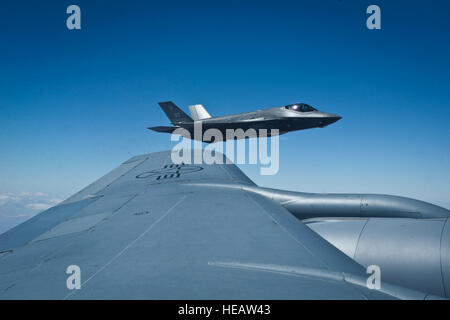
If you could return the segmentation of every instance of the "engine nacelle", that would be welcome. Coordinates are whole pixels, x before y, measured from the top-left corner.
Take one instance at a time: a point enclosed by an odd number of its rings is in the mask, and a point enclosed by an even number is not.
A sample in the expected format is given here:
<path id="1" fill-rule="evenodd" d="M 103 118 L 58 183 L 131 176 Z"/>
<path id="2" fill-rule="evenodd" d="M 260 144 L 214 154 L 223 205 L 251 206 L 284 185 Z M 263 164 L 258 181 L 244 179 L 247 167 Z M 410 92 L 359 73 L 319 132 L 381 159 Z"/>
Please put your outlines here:
<path id="1" fill-rule="evenodd" d="M 365 194 L 319 194 L 295 192 L 248 186 L 243 186 L 245 190 L 262 195 L 280 204 L 329 242 L 363 266 L 376 265 L 381 268 L 381 281 L 395 284 L 441 296 L 450 297 L 450 223 L 446 223 L 450 217 L 450 210 L 425 202 L 400 196 Z"/>
<path id="2" fill-rule="evenodd" d="M 347 219 L 309 219 L 304 221 L 310 228 L 336 247 L 363 266 L 376 265 L 381 268 L 381 286 L 384 281 L 441 296 L 450 297 L 450 224 L 447 218 L 439 219 L 375 218 Z"/>
<path id="3" fill-rule="evenodd" d="M 368 194 L 326 194 L 297 192 L 255 187 L 245 187 L 247 191 L 255 192 L 267 197 L 276 202 L 279 203 L 294 215 L 301 220 L 310 218 L 321 217 L 376 217 L 399 218 L 415 218 L 419 219 L 428 218 L 443 218 L 450 217 L 450 211 L 444 208 L 422 201 L 404 197 L 388 195 Z"/>

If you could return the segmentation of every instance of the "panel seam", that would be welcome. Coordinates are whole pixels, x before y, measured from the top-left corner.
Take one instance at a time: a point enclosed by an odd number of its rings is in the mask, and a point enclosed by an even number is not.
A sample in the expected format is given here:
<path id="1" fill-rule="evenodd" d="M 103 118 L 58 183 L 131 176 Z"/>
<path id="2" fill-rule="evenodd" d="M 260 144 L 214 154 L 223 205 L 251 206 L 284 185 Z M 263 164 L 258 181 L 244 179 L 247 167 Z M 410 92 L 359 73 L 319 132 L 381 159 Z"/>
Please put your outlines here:
<path id="1" fill-rule="evenodd" d="M 187 197 L 188 196 L 184 195 L 171 207 L 161 216 L 154 222 L 143 232 L 136 238 L 126 246 L 106 263 L 101 267 L 92 275 L 80 285 L 83 286 L 87 284 L 87 283 L 101 272 L 116 260 L 126 251 L 131 247 L 139 240 L 144 236 L 156 225 L 161 221 Z M 74 294 L 77 290 L 71 292 L 63 298 L 64 301 Z"/>
<path id="2" fill-rule="evenodd" d="M 357 253 L 357 251 L 359 246 L 360 240 L 362 236 L 364 230 L 370 219 L 371 218 L 367 218 L 367 219 L 362 228 L 361 229 L 361 230 L 358 236 L 357 242 L 355 247 L 355 251 L 353 256 L 352 259 L 356 261 L 356 258 L 355 260 Z"/>

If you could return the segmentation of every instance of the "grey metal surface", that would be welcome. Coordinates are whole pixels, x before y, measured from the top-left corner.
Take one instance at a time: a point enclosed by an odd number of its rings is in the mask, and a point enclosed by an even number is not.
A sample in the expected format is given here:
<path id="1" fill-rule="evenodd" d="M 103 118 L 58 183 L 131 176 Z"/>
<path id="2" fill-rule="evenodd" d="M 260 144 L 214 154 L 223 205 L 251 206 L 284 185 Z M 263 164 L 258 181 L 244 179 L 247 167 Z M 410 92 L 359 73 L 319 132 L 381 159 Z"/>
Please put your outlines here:
<path id="1" fill-rule="evenodd" d="M 259 188 L 234 165 L 176 165 L 171 162 L 170 152 L 161 152 L 134 157 L 59 205 L 44 212 L 0 236 L 0 299 L 266 299 L 431 299 L 430 292 L 412 289 L 385 282 L 381 290 L 370 290 L 365 286 L 366 273 L 364 268 L 313 231 L 286 209 L 285 197 L 281 203 L 272 189 Z M 82 290 L 68 290 L 66 268 L 70 265 L 78 265 L 81 269 Z M 353 236 L 348 245 L 356 247 L 351 255 L 365 257 L 354 243 L 365 243 L 365 237 L 355 241 L 358 225 L 350 232 Z M 448 254 L 444 249 L 443 261 L 450 261 Z M 446 242 L 450 234 L 447 227 L 444 238 Z M 376 228 L 369 235 L 378 233 Z"/>
<path id="2" fill-rule="evenodd" d="M 448 232 L 448 218 L 435 219 L 385 218 L 350 219 L 335 218 L 333 219 L 313 219 L 305 220 L 306 225 L 363 266 L 377 265 L 381 268 L 382 282 L 385 281 L 421 291 L 428 292 L 435 295 L 449 297 L 450 289 L 448 278 L 450 267 L 450 245 L 450 232 Z"/>
<path id="3" fill-rule="evenodd" d="M 428 218 L 443 218 L 450 217 L 450 211 L 446 209 L 433 204 L 418 200 L 399 196 L 374 194 L 327 194 L 296 192 L 266 188 L 250 188 L 246 190 L 263 195 L 280 204 L 301 220 L 310 218 L 323 217 L 375 217 L 398 218 L 415 218 L 419 219 Z"/>
<path id="4" fill-rule="evenodd" d="M 178 166 L 171 163 L 169 151 L 134 157 L 62 204 L 47 211 L 0 236 L 0 244 L 4 252 L 0 257 L 0 299 L 100 299 L 104 298 L 141 299 L 352 299 L 428 298 L 428 294 L 388 284 L 382 291 L 370 290 L 365 287 L 366 270 L 307 227 L 279 204 L 257 193 L 244 189 L 255 186 L 235 165 L 190 165 Z M 82 290 L 69 290 L 66 286 L 66 268 L 70 265 L 77 265 L 81 268 Z"/>
<path id="5" fill-rule="evenodd" d="M 65 204 L 61 204 L 45 211 L 39 214 L 19 225 L 11 229 L 0 235 L 0 252 L 10 250 L 22 246 L 61 223 L 98 199 L 98 198 L 89 198 Z"/>

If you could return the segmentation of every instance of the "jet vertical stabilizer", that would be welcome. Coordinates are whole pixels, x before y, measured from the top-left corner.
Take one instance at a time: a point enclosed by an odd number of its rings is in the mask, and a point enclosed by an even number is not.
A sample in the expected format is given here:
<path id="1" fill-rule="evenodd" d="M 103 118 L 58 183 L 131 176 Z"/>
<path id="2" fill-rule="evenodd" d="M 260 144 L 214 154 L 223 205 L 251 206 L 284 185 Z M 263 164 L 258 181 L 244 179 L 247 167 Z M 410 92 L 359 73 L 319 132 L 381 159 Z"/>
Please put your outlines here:
<path id="1" fill-rule="evenodd" d="M 204 105 L 197 104 L 199 105 L 193 105 L 189 106 L 189 110 L 192 118 L 193 118 L 194 121 L 199 120 L 201 120 L 211 118 L 210 114 L 209 114 L 203 106 Z"/>
<path id="2" fill-rule="evenodd" d="M 182 123 L 192 123 L 193 121 L 190 117 L 179 108 L 173 103 L 173 102 L 170 101 L 166 102 L 162 102 L 158 103 L 167 116 L 170 120 L 172 124 L 176 125 Z"/>

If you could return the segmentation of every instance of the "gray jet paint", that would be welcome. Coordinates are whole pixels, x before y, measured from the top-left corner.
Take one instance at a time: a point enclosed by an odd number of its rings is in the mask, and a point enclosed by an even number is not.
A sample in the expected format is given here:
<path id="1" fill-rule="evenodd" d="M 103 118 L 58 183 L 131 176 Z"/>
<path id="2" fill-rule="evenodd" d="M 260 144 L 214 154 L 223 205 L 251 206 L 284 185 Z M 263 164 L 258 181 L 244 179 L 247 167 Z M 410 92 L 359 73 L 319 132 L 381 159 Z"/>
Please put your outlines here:
<path id="1" fill-rule="evenodd" d="M 0 299 L 290 299 L 434 299 L 447 296 L 450 290 L 450 229 L 447 222 L 450 215 L 448 210 L 418 200 L 384 195 L 336 195 L 300 193 L 258 187 L 233 164 L 174 165 L 168 151 L 133 157 L 112 171 L 55 207 L 51 208 L 10 230 L 0 235 Z M 366 287 L 367 274 L 363 265 L 377 264 L 382 267 L 381 290 L 371 290 Z M 70 264 L 81 267 L 81 290 L 68 290 L 66 269 Z"/>
<path id="2" fill-rule="evenodd" d="M 189 133 L 188 135 L 181 134 L 186 137 L 205 142 L 212 142 L 203 140 L 203 133 L 209 129 L 215 129 L 220 131 L 224 140 L 228 139 L 226 129 L 241 129 L 247 132 L 247 135 L 238 135 L 229 139 L 238 139 L 255 137 L 259 136 L 260 129 L 267 129 L 267 136 L 274 135 L 273 129 L 278 129 L 280 135 L 288 132 L 313 128 L 322 128 L 337 121 L 342 118 L 336 115 L 319 111 L 309 105 L 302 103 L 293 104 L 285 106 L 225 116 L 205 118 L 195 121 L 172 102 L 160 102 L 159 104 L 174 126 L 160 126 L 147 128 L 159 132 L 171 133 L 180 128 L 186 129 Z M 194 125 L 201 126 L 201 134 L 197 136 L 194 135 Z M 253 128 L 256 132 L 246 131 Z"/>

